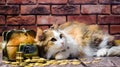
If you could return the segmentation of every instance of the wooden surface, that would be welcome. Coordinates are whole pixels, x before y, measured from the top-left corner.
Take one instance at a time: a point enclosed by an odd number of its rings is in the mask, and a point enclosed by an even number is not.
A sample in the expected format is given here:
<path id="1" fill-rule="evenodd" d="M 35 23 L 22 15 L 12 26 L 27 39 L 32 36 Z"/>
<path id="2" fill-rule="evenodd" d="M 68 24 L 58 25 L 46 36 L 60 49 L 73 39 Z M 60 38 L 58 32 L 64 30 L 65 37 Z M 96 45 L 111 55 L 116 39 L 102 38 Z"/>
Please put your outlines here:
<path id="1" fill-rule="evenodd" d="M 120 67 L 120 57 L 102 57 L 98 58 L 94 57 L 95 58 L 92 57 L 88 57 L 90 58 L 81 59 L 80 62 L 81 60 L 81 64 L 77 65 L 68 64 L 64 65 L 54 65 L 44 66 L 47 67 Z M 2 53 L 0 53 L 0 63 L 0 67 L 12 67 L 12 66 L 5 64 L 4 65 L 1 61 L 2 61 Z M 39 66 L 35 66 L 33 67 L 37 67 Z M 17 67 L 19 67 L 18 65 Z"/>

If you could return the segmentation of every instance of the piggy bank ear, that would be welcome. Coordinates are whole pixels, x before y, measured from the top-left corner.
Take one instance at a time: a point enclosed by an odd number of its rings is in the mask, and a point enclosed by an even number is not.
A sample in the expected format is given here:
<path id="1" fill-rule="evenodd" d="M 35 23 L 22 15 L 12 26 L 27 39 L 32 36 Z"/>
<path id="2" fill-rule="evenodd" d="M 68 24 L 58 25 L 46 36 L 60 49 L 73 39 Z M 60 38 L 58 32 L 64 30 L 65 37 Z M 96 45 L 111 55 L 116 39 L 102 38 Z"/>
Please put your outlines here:
<path id="1" fill-rule="evenodd" d="M 44 35 L 42 34 L 44 34 L 42 29 L 38 27 L 37 26 L 37 31 L 35 41 L 43 41 L 44 37 Z"/>

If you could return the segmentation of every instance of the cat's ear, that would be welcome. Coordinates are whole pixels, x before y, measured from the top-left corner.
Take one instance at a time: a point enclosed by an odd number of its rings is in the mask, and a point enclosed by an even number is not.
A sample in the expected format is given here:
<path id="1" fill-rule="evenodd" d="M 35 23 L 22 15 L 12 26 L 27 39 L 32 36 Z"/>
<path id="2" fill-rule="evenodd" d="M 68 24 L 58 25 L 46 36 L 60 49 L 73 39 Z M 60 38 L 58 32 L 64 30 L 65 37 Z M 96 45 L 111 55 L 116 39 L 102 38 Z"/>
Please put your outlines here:
<path id="1" fill-rule="evenodd" d="M 56 23 L 55 23 L 49 28 L 52 29 L 57 30 L 59 25 Z"/>
<path id="2" fill-rule="evenodd" d="M 96 31 L 99 30 L 99 26 L 97 25 L 89 25 L 88 28 L 88 30 L 92 31 Z"/>
<path id="3" fill-rule="evenodd" d="M 37 27 L 37 32 L 36 36 L 35 41 L 43 41 L 45 39 L 43 30 L 41 28 Z"/>

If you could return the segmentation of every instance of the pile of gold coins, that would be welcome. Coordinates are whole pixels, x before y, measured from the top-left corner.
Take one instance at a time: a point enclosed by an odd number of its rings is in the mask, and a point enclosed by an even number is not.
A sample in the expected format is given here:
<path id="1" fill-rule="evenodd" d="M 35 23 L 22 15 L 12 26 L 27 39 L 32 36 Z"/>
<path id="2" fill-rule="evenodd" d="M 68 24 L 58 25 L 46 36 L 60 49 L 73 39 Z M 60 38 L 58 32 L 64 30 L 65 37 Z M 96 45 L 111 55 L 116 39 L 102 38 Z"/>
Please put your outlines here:
<path id="1" fill-rule="evenodd" d="M 27 59 L 22 62 L 20 62 L 17 60 L 16 62 L 4 61 L 2 61 L 6 64 L 9 64 L 13 66 L 11 67 L 21 66 L 28 67 L 39 66 L 43 67 L 51 65 L 65 65 L 69 64 L 78 65 L 81 63 L 80 61 L 76 59 L 70 60 L 49 60 L 42 58 L 36 57 L 32 57 L 32 59 Z"/>
<path id="2" fill-rule="evenodd" d="M 82 63 L 87 64 L 94 63 L 98 63 L 101 59 L 102 58 L 97 58 L 91 61 L 87 61 L 86 63 L 86 58 L 81 58 L 80 60 L 76 59 L 73 59 L 69 60 L 71 59 L 59 60 L 48 60 L 43 58 L 37 57 L 39 56 L 34 56 L 31 58 L 25 59 L 24 61 L 23 54 L 22 52 L 17 52 L 16 57 L 16 62 L 7 61 L 3 61 L 3 63 L 8 64 L 13 66 L 11 67 L 20 67 L 18 66 L 23 67 L 35 67 L 33 66 L 38 67 L 40 67 L 38 66 L 43 67 L 51 65 L 67 65 L 68 64 L 77 65 L 81 64 L 81 62 L 82 60 Z"/>
<path id="3" fill-rule="evenodd" d="M 2 61 L 6 64 L 8 64 L 12 65 L 12 67 L 22 66 L 27 67 L 40 66 L 44 67 L 50 65 L 62 65 L 71 64 L 76 65 L 80 64 L 80 61 L 75 59 L 73 60 L 49 60 L 42 58 L 41 58 L 37 56 L 33 56 L 30 60 L 30 58 L 24 60 L 23 55 L 23 53 L 21 52 L 17 52 L 16 55 L 16 62 L 4 61 Z"/>
<path id="4" fill-rule="evenodd" d="M 17 66 L 26 67 L 40 67 L 38 66 L 43 67 L 51 65 L 67 65 L 68 64 L 77 65 L 81 64 L 81 61 L 77 59 L 73 59 L 69 60 L 65 59 L 67 60 L 49 60 L 42 58 L 35 56 L 37 57 L 32 57 L 32 59 L 27 59 L 22 62 L 16 61 L 17 62 L 3 61 L 5 64 L 9 64 L 13 66 L 11 67 L 19 67 Z M 101 58 L 95 58 L 94 60 L 90 61 L 86 61 L 85 62 L 86 58 L 82 58 L 84 59 L 81 59 L 84 64 L 87 64 L 96 63 L 100 62 Z"/>

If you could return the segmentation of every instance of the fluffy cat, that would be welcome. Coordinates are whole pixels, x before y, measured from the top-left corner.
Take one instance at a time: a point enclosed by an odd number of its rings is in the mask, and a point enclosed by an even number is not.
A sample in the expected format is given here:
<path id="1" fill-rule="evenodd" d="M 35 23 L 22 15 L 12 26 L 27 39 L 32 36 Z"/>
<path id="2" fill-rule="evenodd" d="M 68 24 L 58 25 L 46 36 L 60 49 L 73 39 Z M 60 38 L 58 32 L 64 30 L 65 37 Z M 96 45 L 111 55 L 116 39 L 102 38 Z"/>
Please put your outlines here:
<path id="1" fill-rule="evenodd" d="M 48 59 L 52 58 L 59 59 L 66 59 L 70 57 L 71 57 L 75 58 L 74 57 L 78 58 L 79 57 L 96 56 L 105 56 L 116 55 L 120 55 L 120 46 L 116 46 L 115 42 L 114 41 L 114 37 L 108 34 L 103 32 L 98 26 L 99 25 L 87 25 L 83 23 L 75 22 L 67 22 L 63 24 L 62 23 L 59 27 L 57 24 L 54 24 L 50 29 L 44 30 L 44 31 L 39 28 L 37 28 L 37 35 L 35 40 L 36 40 L 39 45 L 40 46 L 44 48 L 45 56 Z"/>

